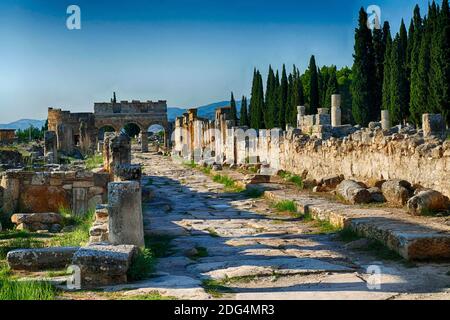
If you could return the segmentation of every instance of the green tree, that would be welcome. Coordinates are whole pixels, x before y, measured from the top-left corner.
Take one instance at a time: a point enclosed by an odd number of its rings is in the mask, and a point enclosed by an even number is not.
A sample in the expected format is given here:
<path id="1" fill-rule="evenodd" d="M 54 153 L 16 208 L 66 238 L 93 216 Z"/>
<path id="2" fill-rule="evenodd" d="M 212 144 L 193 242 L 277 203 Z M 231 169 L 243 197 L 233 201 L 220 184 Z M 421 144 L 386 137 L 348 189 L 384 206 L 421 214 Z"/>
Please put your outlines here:
<path id="1" fill-rule="evenodd" d="M 386 49 L 384 39 L 383 33 L 383 29 L 373 29 L 373 42 L 374 54 L 375 68 L 376 72 L 375 75 L 376 79 L 375 84 L 373 108 L 370 112 L 370 119 L 374 120 L 380 118 L 380 112 L 382 104 L 382 89 L 384 73 L 384 57 Z"/>
<path id="2" fill-rule="evenodd" d="M 324 107 L 329 108 L 331 108 L 331 96 L 334 94 L 339 94 L 339 85 L 337 79 L 337 73 L 336 66 L 331 66 L 329 70 L 329 76 L 328 83 L 326 87 L 326 92 L 324 95 Z"/>
<path id="3" fill-rule="evenodd" d="M 355 122 L 366 127 L 371 120 L 373 120 L 370 115 L 373 115 L 374 104 L 376 74 L 374 53 L 371 30 L 368 28 L 367 23 L 368 18 L 365 9 L 361 8 L 359 15 L 358 29 L 357 27 L 355 31 L 354 60 L 352 71 L 353 80 L 352 83 L 352 95 L 353 99 L 352 104 L 352 112 Z"/>
<path id="4" fill-rule="evenodd" d="M 266 128 L 274 128 L 278 123 L 278 95 L 277 93 L 278 87 L 275 75 L 273 70 L 271 66 L 269 66 L 269 70 L 266 84 L 265 101 L 266 108 L 265 119 L 265 124 Z"/>
<path id="5" fill-rule="evenodd" d="M 402 42 L 400 34 L 397 34 L 393 42 L 391 54 L 391 59 L 390 64 L 391 64 L 390 103 L 390 112 L 391 120 L 395 123 L 403 123 L 408 114 L 408 86 L 406 64 L 406 48 Z"/>
<path id="6" fill-rule="evenodd" d="M 318 71 L 314 55 L 312 55 L 310 59 L 309 68 L 309 108 L 308 113 L 311 114 L 315 114 L 317 113 L 317 109 L 320 105 L 319 106 L 320 101 L 319 92 L 319 84 Z"/>
<path id="7" fill-rule="evenodd" d="M 231 92 L 230 109 L 230 118 L 237 123 L 237 114 L 236 101 L 235 101 L 233 92 Z"/>
<path id="8" fill-rule="evenodd" d="M 431 50 L 430 77 L 430 97 L 429 101 L 430 105 L 430 111 L 443 114 L 446 119 L 449 120 L 450 102 L 450 16 L 448 0 L 443 0 L 441 8 L 437 7 L 435 16 L 433 17 L 430 13 L 430 19 L 434 17 L 433 26 L 433 32 L 431 38 Z"/>
<path id="9" fill-rule="evenodd" d="M 352 75 L 350 67 L 345 67 L 337 71 L 337 76 L 339 87 L 339 92 L 341 95 L 341 105 L 342 119 L 342 123 L 347 124 L 354 124 L 352 113 L 352 100 L 351 89 Z"/>
<path id="10" fill-rule="evenodd" d="M 244 96 L 243 96 L 241 101 L 240 120 L 240 126 L 248 126 L 250 125 L 249 120 L 247 108 L 247 98 Z"/>
<path id="11" fill-rule="evenodd" d="M 423 21 L 421 17 L 420 10 L 419 6 L 417 4 L 414 10 L 413 24 L 414 24 L 413 28 L 414 32 L 410 37 L 409 48 L 411 49 L 410 58 L 410 67 L 409 65 L 410 73 L 410 117 L 413 123 L 417 125 L 421 125 L 421 116 L 423 108 L 421 104 L 420 94 L 421 86 L 420 82 L 422 81 L 419 74 L 419 61 L 421 45 L 423 34 Z"/>
<path id="12" fill-rule="evenodd" d="M 255 69 L 254 74 L 254 79 L 252 89 L 252 93 L 250 103 L 250 124 L 252 128 L 257 129 L 264 129 L 265 125 L 264 124 L 264 114 L 263 116 L 264 108 L 264 98 L 263 83 L 261 75 L 259 71 Z"/>
<path id="13" fill-rule="evenodd" d="M 279 94 L 278 99 L 279 97 L 279 103 L 278 123 L 280 127 L 280 128 L 285 129 L 286 125 L 286 111 L 288 99 L 288 80 L 286 72 L 285 65 L 283 64 L 281 80 L 280 81 Z"/>

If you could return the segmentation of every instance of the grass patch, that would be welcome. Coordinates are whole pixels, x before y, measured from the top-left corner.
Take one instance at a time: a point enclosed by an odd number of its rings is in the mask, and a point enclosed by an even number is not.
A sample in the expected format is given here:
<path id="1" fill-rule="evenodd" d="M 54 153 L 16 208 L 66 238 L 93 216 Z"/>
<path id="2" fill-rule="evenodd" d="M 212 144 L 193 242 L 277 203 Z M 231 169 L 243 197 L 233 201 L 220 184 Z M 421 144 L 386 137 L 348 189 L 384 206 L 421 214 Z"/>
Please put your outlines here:
<path id="1" fill-rule="evenodd" d="M 86 169 L 91 170 L 102 166 L 103 164 L 103 156 L 100 154 L 96 154 L 86 158 L 85 161 Z"/>
<path id="2" fill-rule="evenodd" d="M 134 259 L 128 271 L 128 276 L 131 281 L 136 281 L 148 278 L 153 271 L 154 270 L 155 260 L 151 250 L 147 248 L 139 249 L 138 253 Z"/>
<path id="3" fill-rule="evenodd" d="M 5 259 L 9 251 L 20 249 L 39 248 L 40 248 L 44 247 L 44 243 L 41 241 L 36 240 L 31 238 L 14 238 L 7 242 L 6 245 L 4 242 L 0 248 L 0 259 Z"/>
<path id="4" fill-rule="evenodd" d="M 347 243 L 355 241 L 361 239 L 362 237 L 360 236 L 354 231 L 349 228 L 343 228 L 338 234 L 339 239 L 344 242 Z"/>
<path id="5" fill-rule="evenodd" d="M 55 237 L 50 240 L 49 245 L 52 246 L 82 246 L 86 244 L 89 240 L 89 230 L 93 222 L 94 218 L 95 210 L 90 210 L 85 216 L 79 216 L 73 215 L 69 209 L 60 208 L 60 213 L 63 217 L 64 225 L 69 226 L 73 226 L 74 230 L 70 232 L 64 233 Z"/>
<path id="6" fill-rule="evenodd" d="M 225 281 L 220 281 L 211 279 L 207 279 L 202 281 L 202 286 L 208 294 L 215 298 L 220 298 L 226 293 L 231 293 L 233 292 L 231 288 L 224 286 Z"/>
<path id="7" fill-rule="evenodd" d="M 235 192 L 242 192 L 244 189 L 238 186 L 237 185 L 235 181 L 229 177 L 225 175 L 222 175 L 218 174 L 213 177 L 213 181 L 224 185 L 226 191 Z"/>
<path id="8" fill-rule="evenodd" d="M 215 237 L 215 238 L 219 237 L 219 235 L 215 229 L 211 227 L 208 228 L 204 230 L 207 231 L 211 237 Z"/>
<path id="9" fill-rule="evenodd" d="M 47 282 L 37 281 L 19 281 L 11 279 L 11 272 L 9 268 L 5 265 L 0 265 L 0 300 L 53 300 L 56 295 L 56 289 L 51 285 Z"/>
<path id="10" fill-rule="evenodd" d="M 368 247 L 363 251 L 368 251 L 376 256 L 376 258 L 385 260 L 398 261 L 403 260 L 403 258 L 396 252 L 392 250 L 387 247 L 382 243 L 380 241 L 374 240 L 369 243 Z"/>
<path id="11" fill-rule="evenodd" d="M 343 230 L 340 228 L 335 226 L 328 221 L 324 220 L 320 220 L 314 219 L 310 213 L 307 213 L 302 216 L 302 220 L 305 222 L 312 222 L 316 228 L 320 229 L 316 232 L 312 232 L 315 234 L 326 234 L 335 233 Z"/>
<path id="12" fill-rule="evenodd" d="M 200 169 L 204 174 L 209 175 L 211 174 L 211 169 L 212 171 L 211 167 L 205 167 L 207 168 L 202 168 Z"/>
<path id="13" fill-rule="evenodd" d="M 304 183 L 302 177 L 299 176 L 291 173 L 289 172 L 283 171 L 279 173 L 279 176 L 287 182 L 294 184 L 294 185 L 300 189 L 304 189 Z"/>
<path id="14" fill-rule="evenodd" d="M 191 162 L 183 162 L 183 165 L 189 168 L 193 169 L 197 168 L 197 164 L 193 161 L 189 161 Z"/>
<path id="15" fill-rule="evenodd" d="M 281 212 L 284 212 L 297 213 L 297 206 L 295 202 L 290 200 L 284 200 L 275 203 L 274 206 L 275 209 Z"/>
<path id="16" fill-rule="evenodd" d="M 172 247 L 171 242 L 173 238 L 174 237 L 166 236 L 145 236 L 145 246 L 148 250 L 149 248 L 154 258 L 161 258 L 166 257 L 172 254 Z"/>
<path id="17" fill-rule="evenodd" d="M 174 297 L 166 296 L 162 296 L 157 292 L 149 292 L 151 293 L 140 295 L 136 295 L 124 296 L 118 299 L 121 300 L 131 300 L 138 301 L 143 300 L 148 301 L 167 300 L 178 300 Z"/>

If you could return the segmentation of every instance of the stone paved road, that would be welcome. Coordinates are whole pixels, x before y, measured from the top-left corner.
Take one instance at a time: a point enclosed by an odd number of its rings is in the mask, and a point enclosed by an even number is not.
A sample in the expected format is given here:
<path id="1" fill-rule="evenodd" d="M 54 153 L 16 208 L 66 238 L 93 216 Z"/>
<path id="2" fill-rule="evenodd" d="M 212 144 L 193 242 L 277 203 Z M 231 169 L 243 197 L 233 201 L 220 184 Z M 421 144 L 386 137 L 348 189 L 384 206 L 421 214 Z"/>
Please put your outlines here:
<path id="1" fill-rule="evenodd" d="M 446 275 L 449 265 L 421 265 L 414 268 L 407 268 L 398 263 L 374 260 L 375 258 L 359 252 L 346 251 L 341 242 L 335 240 L 336 236 L 314 234 L 317 229 L 315 225 L 273 211 L 266 199 L 248 199 L 242 195 L 225 193 L 221 184 L 213 182 L 211 178 L 198 171 L 173 162 L 170 158 L 152 154 L 137 154 L 135 160 L 144 164 L 145 176 L 142 183 L 154 189 L 154 200 L 144 204 L 144 225 L 146 235 L 154 238 L 171 237 L 171 255 L 159 259 L 156 269 L 157 276 L 148 280 L 126 285 L 127 293 L 132 295 L 157 291 L 163 295 L 186 299 L 207 299 L 217 297 L 203 287 L 206 281 L 227 286 L 231 291 L 218 297 L 226 299 L 344 299 L 440 298 L 449 299 L 450 276 Z M 381 290 L 369 290 L 367 284 L 371 277 L 365 272 L 367 267 L 375 262 L 382 264 Z"/>

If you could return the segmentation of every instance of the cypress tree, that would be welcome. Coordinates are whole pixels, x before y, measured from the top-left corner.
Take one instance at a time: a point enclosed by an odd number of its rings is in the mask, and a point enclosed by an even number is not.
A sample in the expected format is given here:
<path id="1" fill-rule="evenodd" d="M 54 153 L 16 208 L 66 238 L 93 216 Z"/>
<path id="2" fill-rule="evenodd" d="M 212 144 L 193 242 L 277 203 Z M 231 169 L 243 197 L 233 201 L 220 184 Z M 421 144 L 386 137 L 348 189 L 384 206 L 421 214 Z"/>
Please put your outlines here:
<path id="1" fill-rule="evenodd" d="M 423 107 L 420 103 L 420 83 L 422 80 L 419 75 L 419 56 L 421 45 L 422 38 L 423 34 L 423 24 L 420 12 L 420 8 L 417 4 L 414 10 L 414 16 L 413 20 L 414 26 L 414 32 L 410 39 L 409 46 L 411 50 L 410 57 L 410 116 L 413 123 L 420 126 L 421 120 L 421 115 Z"/>
<path id="2" fill-rule="evenodd" d="M 393 42 L 391 54 L 391 71 L 390 110 L 391 120 L 395 123 L 403 123 L 408 113 L 408 84 L 406 70 L 406 47 L 402 41 L 400 34 L 397 34 Z"/>
<path id="3" fill-rule="evenodd" d="M 278 124 L 280 128 L 285 129 L 286 125 L 286 120 L 285 118 L 287 105 L 288 95 L 288 80 L 286 72 L 285 66 L 283 63 L 282 73 L 279 90 L 279 107 L 278 120 Z"/>
<path id="4" fill-rule="evenodd" d="M 401 49 L 401 62 L 403 70 L 402 80 L 406 82 L 401 84 L 406 87 L 402 90 L 406 90 L 401 94 L 405 99 L 401 106 L 402 112 L 404 118 L 402 119 L 406 120 L 409 115 L 410 88 L 409 78 L 410 79 L 409 73 L 408 62 L 408 36 L 405 24 L 402 18 L 400 29 L 400 34 L 399 32 L 400 40 L 399 38 Z"/>
<path id="5" fill-rule="evenodd" d="M 274 121 L 278 116 L 277 100 L 277 91 L 278 89 L 274 72 L 271 66 L 269 66 L 269 70 L 266 85 L 265 102 L 266 106 L 265 123 L 266 128 L 273 128 L 278 121 Z"/>
<path id="6" fill-rule="evenodd" d="M 235 121 L 236 125 L 238 120 L 237 115 L 236 102 L 234 98 L 233 92 L 231 92 L 230 109 L 230 118 Z"/>
<path id="7" fill-rule="evenodd" d="M 382 84 L 382 110 L 390 110 L 391 102 L 391 94 L 390 96 L 391 88 L 391 62 L 392 44 L 392 40 L 390 32 L 390 29 L 386 30 L 385 28 L 386 36 L 386 47 L 384 61 L 383 86 Z"/>
<path id="8" fill-rule="evenodd" d="M 327 86 L 327 90 L 325 96 L 324 106 L 327 108 L 331 108 L 331 96 L 334 94 L 339 94 L 339 87 L 337 79 L 337 73 L 336 66 L 332 66 L 330 69 L 330 73 L 328 82 Z"/>
<path id="9" fill-rule="evenodd" d="M 311 114 L 315 114 L 317 113 L 317 109 L 319 106 L 319 87 L 318 70 L 316 64 L 315 57 L 313 54 L 310 59 L 309 68 L 309 108 L 308 113 Z"/>
<path id="10" fill-rule="evenodd" d="M 386 49 L 384 39 L 383 33 L 382 29 L 373 29 L 373 42 L 374 54 L 375 68 L 376 72 L 375 75 L 376 79 L 375 83 L 374 97 L 373 108 L 370 113 L 370 119 L 375 120 L 379 119 L 382 102 L 382 91 L 384 72 L 384 57 Z"/>
<path id="11" fill-rule="evenodd" d="M 430 76 L 430 108 L 433 113 L 441 113 L 447 120 L 449 116 L 450 106 L 450 44 L 449 40 L 450 26 L 450 17 L 448 0 L 444 0 L 441 9 L 437 8 L 434 18 L 433 29 L 433 33 L 431 37 L 431 53 Z"/>
<path id="12" fill-rule="evenodd" d="M 415 84 L 415 90 L 414 115 L 417 123 L 421 122 L 422 113 L 428 112 L 430 111 L 428 103 L 429 95 L 429 82 L 430 60 L 430 45 L 431 37 L 429 23 L 428 18 L 424 18 L 424 30 L 423 34 L 421 38 L 419 52 L 418 60 L 417 81 Z"/>
<path id="13" fill-rule="evenodd" d="M 255 129 L 262 129 L 265 127 L 264 122 L 264 114 L 263 116 L 264 108 L 264 100 L 263 83 L 261 75 L 259 71 L 255 69 L 251 100 L 250 103 L 250 126 Z"/>
<path id="14" fill-rule="evenodd" d="M 240 120 L 240 126 L 249 126 L 249 121 L 247 109 L 247 98 L 244 96 L 243 96 L 241 101 Z"/>
<path id="15" fill-rule="evenodd" d="M 353 74 L 352 89 L 353 100 L 352 105 L 352 112 L 355 122 L 366 127 L 371 119 L 371 113 L 373 115 L 375 90 L 376 90 L 375 81 L 376 77 L 374 75 L 376 74 L 373 44 L 371 31 L 367 25 L 368 16 L 364 8 L 361 8 L 359 15 L 359 20 L 358 27 L 355 31 L 354 62 L 352 72 Z"/>
<path id="16" fill-rule="evenodd" d="M 300 77 L 300 73 L 298 69 L 294 65 L 294 70 L 292 76 L 292 87 L 290 99 L 290 111 L 287 115 L 286 122 L 292 126 L 296 127 L 297 121 L 297 106 L 304 105 L 304 95 L 302 82 Z"/>

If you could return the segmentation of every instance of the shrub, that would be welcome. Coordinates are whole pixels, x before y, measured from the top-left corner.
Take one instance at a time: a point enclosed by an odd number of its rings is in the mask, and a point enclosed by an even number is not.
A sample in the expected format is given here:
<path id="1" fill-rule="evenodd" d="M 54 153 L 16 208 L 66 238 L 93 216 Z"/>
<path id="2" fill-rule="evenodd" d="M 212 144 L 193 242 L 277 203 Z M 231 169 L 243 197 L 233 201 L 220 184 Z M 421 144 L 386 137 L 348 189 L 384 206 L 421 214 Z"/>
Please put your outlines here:
<path id="1" fill-rule="evenodd" d="M 145 249 L 140 249 L 138 253 L 134 259 L 128 271 L 128 276 L 130 280 L 135 281 L 144 279 L 148 277 L 152 272 L 154 268 L 155 260 L 153 255 L 150 249 L 144 248 Z"/>
<path id="2" fill-rule="evenodd" d="M 274 207 L 279 211 L 286 212 L 297 213 L 297 206 L 295 202 L 293 201 L 288 200 L 285 200 L 275 203 Z"/>

